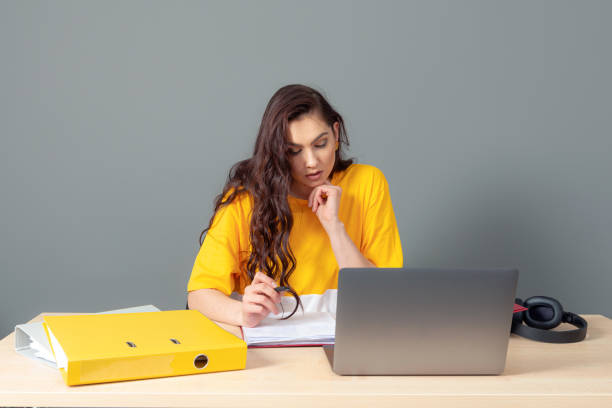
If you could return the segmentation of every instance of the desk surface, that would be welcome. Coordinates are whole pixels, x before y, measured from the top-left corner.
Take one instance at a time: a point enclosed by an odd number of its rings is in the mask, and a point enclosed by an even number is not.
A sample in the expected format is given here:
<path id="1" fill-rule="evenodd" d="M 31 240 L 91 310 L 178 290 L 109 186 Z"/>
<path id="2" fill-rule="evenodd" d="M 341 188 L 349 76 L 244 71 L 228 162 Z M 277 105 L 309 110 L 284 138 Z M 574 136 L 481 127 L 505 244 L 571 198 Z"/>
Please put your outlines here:
<path id="1" fill-rule="evenodd" d="M 64 384 L 58 371 L 14 352 L 14 332 L 0 341 L 0 406 L 148 407 L 194 407 L 198 406 L 221 407 L 237 406 L 268 407 L 288 404 L 295 407 L 351 406 L 362 407 L 406 406 L 410 403 L 417 403 L 419 407 L 488 407 L 492 405 L 517 408 L 553 406 L 562 407 L 612 406 L 612 320 L 600 315 L 584 315 L 590 325 L 586 341 L 570 344 L 549 344 L 535 342 L 511 335 L 505 371 L 499 376 L 413 376 L 345 377 L 334 374 L 321 347 L 248 349 L 246 370 L 69 387 Z M 230 332 L 237 333 L 239 328 L 223 325 Z M 40 321 L 44 313 L 31 320 Z M 565 329 L 574 327 L 565 324 Z"/>

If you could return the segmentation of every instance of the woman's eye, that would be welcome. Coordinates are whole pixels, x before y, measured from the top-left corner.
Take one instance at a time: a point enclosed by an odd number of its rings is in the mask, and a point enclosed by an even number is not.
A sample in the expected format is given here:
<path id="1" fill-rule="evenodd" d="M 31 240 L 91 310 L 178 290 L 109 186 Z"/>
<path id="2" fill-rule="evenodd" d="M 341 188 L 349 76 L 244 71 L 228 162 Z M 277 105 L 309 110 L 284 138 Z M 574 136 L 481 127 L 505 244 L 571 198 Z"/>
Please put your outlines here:
<path id="1" fill-rule="evenodd" d="M 301 149 L 296 151 L 292 150 L 288 150 L 289 154 L 292 155 L 296 155 L 300 153 L 301 151 Z M 320 148 L 322 148 L 326 146 L 327 144 L 327 142 L 317 145 L 315 145 L 315 147 Z"/>

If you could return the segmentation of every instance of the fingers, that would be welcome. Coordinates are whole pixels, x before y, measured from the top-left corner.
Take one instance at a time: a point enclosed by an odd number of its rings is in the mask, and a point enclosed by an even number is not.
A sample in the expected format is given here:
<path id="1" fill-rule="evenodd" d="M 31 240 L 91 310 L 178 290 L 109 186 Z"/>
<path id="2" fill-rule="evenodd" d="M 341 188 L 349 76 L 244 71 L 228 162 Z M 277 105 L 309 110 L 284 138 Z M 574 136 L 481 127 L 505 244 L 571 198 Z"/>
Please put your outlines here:
<path id="1" fill-rule="evenodd" d="M 281 298 L 281 294 L 269 286 L 263 283 L 256 284 L 252 284 L 246 287 L 245 290 L 244 295 L 250 299 L 260 295 L 265 296 L 275 303 L 279 303 Z"/>
<path id="2" fill-rule="evenodd" d="M 308 200 L 308 204 L 311 208 L 314 203 L 314 200 L 317 195 L 321 193 L 318 192 L 320 192 L 322 187 L 326 187 L 328 186 L 327 184 L 323 184 L 314 188 L 313 189 L 310 194 Z"/>
<path id="3" fill-rule="evenodd" d="M 314 188 L 309 196 L 308 204 L 315 212 L 314 207 L 317 203 L 321 204 L 323 202 L 322 199 L 326 199 L 329 195 L 328 188 L 327 186 L 319 186 Z"/>
<path id="4" fill-rule="evenodd" d="M 318 195 L 314 198 L 314 200 L 312 210 L 312 211 L 316 213 L 316 212 L 319 207 L 319 206 L 324 204 L 324 199 L 322 196 Z M 324 197 L 327 198 L 327 195 Z M 321 193 L 324 194 L 324 193 L 325 192 Z"/>
<path id="5" fill-rule="evenodd" d="M 315 187 L 311 192 L 309 196 L 308 203 L 309 207 L 311 207 L 313 212 L 316 212 L 319 207 L 326 204 L 330 196 L 334 196 L 336 200 L 340 198 L 341 188 L 333 185 L 328 182 L 326 184 Z"/>
<path id="6" fill-rule="evenodd" d="M 264 273 L 261 272 L 261 271 L 257 271 L 255 275 L 252 284 L 263 283 L 267 284 L 273 288 L 277 286 L 276 282 L 271 278 Z"/>
<path id="7" fill-rule="evenodd" d="M 253 289 L 256 293 L 266 296 L 272 301 L 275 303 L 279 303 L 281 299 L 281 294 L 271 287 L 269 285 L 260 283 L 256 285 Z"/>
<path id="8" fill-rule="evenodd" d="M 277 285 L 275 281 L 263 273 L 257 272 L 253 280 L 253 283 L 245 288 L 243 299 L 244 310 L 250 313 L 265 313 L 266 316 L 269 312 L 277 314 L 278 310 L 277 303 L 280 303 L 281 299 L 281 294 L 274 289 Z"/>
<path id="9" fill-rule="evenodd" d="M 277 303 L 280 302 L 280 294 L 273 289 L 278 286 L 275 280 L 271 278 L 265 274 L 261 272 L 257 272 L 251 285 L 257 292 L 266 294 L 270 298 Z"/>

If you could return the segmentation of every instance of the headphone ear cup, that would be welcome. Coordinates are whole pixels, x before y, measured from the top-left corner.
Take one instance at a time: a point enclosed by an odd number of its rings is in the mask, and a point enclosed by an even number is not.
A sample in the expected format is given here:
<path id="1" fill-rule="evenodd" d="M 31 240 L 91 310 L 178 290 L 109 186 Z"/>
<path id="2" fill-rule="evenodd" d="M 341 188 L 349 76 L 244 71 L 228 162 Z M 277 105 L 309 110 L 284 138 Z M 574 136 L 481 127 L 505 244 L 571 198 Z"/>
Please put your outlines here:
<path id="1" fill-rule="evenodd" d="M 523 321 L 523 317 L 525 313 L 526 312 L 523 311 L 519 312 L 513 313 L 512 318 L 512 324 L 515 325 L 521 325 Z M 518 305 L 523 306 L 523 302 L 521 298 L 516 298 L 514 302 L 514 303 Z"/>
<path id="2" fill-rule="evenodd" d="M 524 313 L 523 320 L 528 326 L 540 329 L 548 330 L 557 327 L 562 322 L 563 314 L 563 309 L 560 303 L 555 299 L 544 296 L 534 296 L 525 300 L 523 304 L 529 310 L 522 312 Z"/>

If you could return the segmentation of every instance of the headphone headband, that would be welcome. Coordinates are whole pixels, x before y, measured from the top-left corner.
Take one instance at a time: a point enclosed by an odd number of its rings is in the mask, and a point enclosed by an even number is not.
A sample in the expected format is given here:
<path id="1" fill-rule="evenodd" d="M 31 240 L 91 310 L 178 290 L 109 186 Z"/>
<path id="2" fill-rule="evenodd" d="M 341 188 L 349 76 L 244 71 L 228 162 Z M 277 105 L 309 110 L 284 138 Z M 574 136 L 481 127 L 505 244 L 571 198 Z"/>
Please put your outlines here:
<path id="1" fill-rule="evenodd" d="M 585 338 L 587 330 L 587 321 L 578 315 L 570 312 L 564 312 L 559 302 L 552 298 L 541 296 L 535 296 L 528 299 L 524 302 L 517 298 L 514 302 L 529 309 L 526 311 L 515 313 L 512 321 L 511 332 L 526 338 L 538 341 L 552 343 L 569 343 L 582 341 Z M 545 320 L 534 319 L 531 312 L 539 308 L 546 308 L 553 316 Z M 572 324 L 577 329 L 562 331 L 553 331 L 549 329 L 556 327 L 562 322 Z"/>

